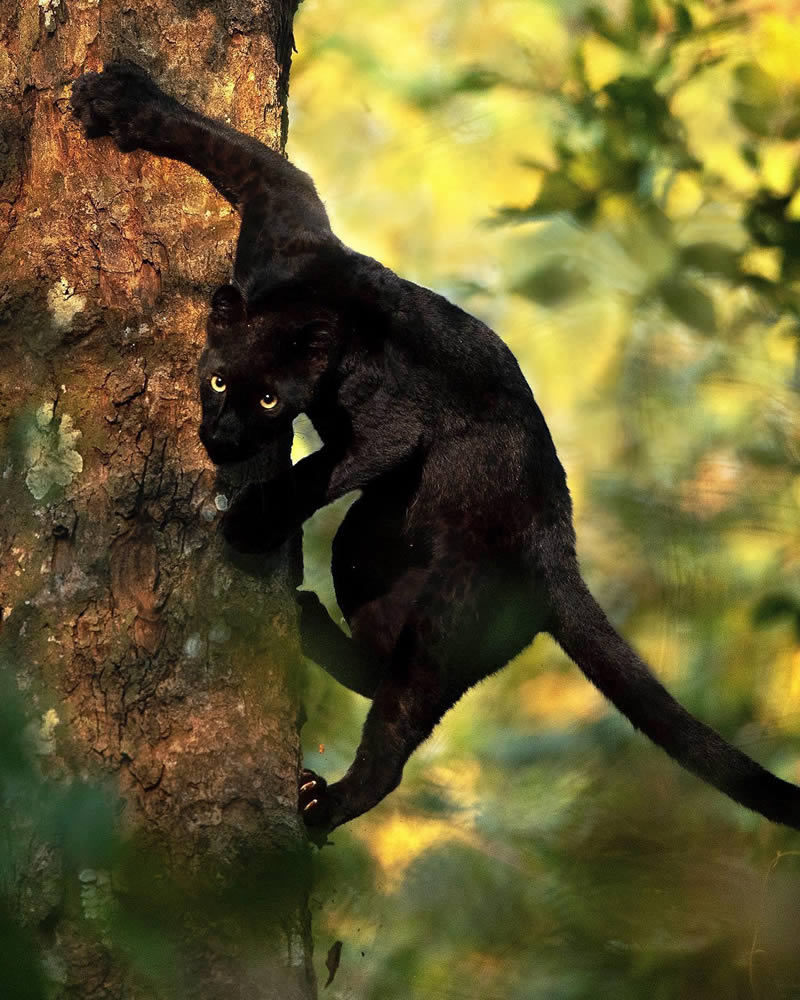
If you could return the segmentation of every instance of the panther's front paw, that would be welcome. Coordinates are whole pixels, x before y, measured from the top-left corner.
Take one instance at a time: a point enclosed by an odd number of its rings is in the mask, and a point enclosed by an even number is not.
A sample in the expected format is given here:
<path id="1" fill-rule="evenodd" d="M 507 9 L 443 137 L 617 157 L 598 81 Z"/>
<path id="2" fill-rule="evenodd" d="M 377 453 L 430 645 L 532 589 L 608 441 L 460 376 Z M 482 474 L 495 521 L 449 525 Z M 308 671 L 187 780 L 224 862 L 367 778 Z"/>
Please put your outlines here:
<path id="1" fill-rule="evenodd" d="M 157 86 L 146 72 L 132 62 L 120 61 L 107 64 L 101 73 L 89 72 L 77 79 L 72 87 L 71 104 L 74 113 L 84 127 L 87 138 L 111 135 L 121 151 L 126 152 L 138 148 L 144 135 L 155 126 L 159 108 L 172 101 Z"/>

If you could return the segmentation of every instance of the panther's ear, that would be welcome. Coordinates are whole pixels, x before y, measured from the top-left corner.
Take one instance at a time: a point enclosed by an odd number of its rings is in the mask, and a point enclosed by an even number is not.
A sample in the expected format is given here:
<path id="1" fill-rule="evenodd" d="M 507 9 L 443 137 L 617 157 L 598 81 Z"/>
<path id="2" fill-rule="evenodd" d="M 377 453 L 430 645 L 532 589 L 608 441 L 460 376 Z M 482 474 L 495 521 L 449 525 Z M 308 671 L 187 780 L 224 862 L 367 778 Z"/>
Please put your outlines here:
<path id="1" fill-rule="evenodd" d="M 219 287 L 214 293 L 211 303 L 211 312 L 209 320 L 209 326 L 216 329 L 232 326 L 242 322 L 246 317 L 246 309 L 244 300 L 238 288 L 232 284 L 228 284 Z"/>

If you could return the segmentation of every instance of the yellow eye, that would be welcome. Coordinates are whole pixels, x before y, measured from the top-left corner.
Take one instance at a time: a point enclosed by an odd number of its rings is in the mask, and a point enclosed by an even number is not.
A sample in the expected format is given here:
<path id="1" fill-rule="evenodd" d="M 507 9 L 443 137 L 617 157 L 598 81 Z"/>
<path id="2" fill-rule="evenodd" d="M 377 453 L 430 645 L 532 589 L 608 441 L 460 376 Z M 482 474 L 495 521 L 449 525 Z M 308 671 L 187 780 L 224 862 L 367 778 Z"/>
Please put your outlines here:
<path id="1" fill-rule="evenodd" d="M 261 407 L 267 410 L 272 410 L 278 405 L 278 397 L 270 393 L 265 393 L 260 400 Z"/>
<path id="2" fill-rule="evenodd" d="M 210 382 L 212 389 L 216 392 L 221 393 L 226 390 L 226 384 L 224 380 L 218 375 L 214 375 L 210 378 Z"/>

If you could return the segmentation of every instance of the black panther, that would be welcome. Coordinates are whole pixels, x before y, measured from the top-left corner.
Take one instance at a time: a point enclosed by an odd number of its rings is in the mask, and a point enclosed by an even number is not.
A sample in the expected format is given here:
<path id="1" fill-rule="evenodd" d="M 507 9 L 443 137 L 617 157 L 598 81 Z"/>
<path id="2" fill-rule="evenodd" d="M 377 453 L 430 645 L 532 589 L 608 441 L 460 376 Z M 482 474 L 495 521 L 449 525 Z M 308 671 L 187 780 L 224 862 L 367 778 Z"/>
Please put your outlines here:
<path id="1" fill-rule="evenodd" d="M 331 784 L 309 770 L 300 775 L 299 808 L 317 837 L 374 807 L 399 783 L 408 757 L 466 690 L 507 663 L 541 631 L 550 633 L 604 695 L 641 731 L 686 768 L 736 801 L 774 821 L 800 829 L 800 789 L 768 772 L 682 708 L 613 627 L 590 593 L 578 569 L 569 490 L 546 423 L 512 353 L 492 330 L 440 296 L 397 276 L 377 262 L 346 247 L 336 238 L 310 178 L 264 145 L 177 103 L 134 64 L 116 62 L 75 82 L 71 103 L 89 138 L 110 135 L 122 152 L 139 149 L 185 162 L 206 176 L 242 215 L 232 283 L 214 293 L 199 373 L 203 416 L 199 433 L 211 459 L 219 465 L 243 461 L 268 448 L 300 412 L 308 414 L 324 445 L 297 464 L 286 481 L 253 485 L 234 503 L 224 525 L 229 542 L 238 549 L 265 553 L 292 537 L 315 510 L 352 490 L 362 490 L 334 538 L 332 572 L 339 603 L 353 638 L 338 629 L 314 594 L 299 594 L 305 651 L 349 687 L 372 699 L 356 757 L 344 777 Z"/>

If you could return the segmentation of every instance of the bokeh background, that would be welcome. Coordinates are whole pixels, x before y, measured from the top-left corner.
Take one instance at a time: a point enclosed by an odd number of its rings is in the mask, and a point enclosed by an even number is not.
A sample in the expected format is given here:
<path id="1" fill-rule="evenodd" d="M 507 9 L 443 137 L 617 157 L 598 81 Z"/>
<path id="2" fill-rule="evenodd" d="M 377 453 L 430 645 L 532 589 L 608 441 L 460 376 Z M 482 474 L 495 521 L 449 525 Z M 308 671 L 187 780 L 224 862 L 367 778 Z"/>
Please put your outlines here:
<path id="1" fill-rule="evenodd" d="M 583 571 L 613 620 L 685 705 L 781 776 L 800 782 L 800 455 L 798 321 L 800 282 L 800 14 L 795 3 L 537 0 L 304 0 L 296 22 L 289 156 L 313 175 L 340 237 L 404 275 L 447 295 L 497 329 L 516 353 L 544 411 L 571 481 Z M 410 762 L 401 788 L 377 809 L 340 831 L 318 857 L 314 915 L 318 966 L 332 943 L 342 940 L 341 966 L 325 995 L 337 1000 L 392 998 L 649 998 L 800 998 L 800 839 L 729 802 L 674 765 L 609 708 L 553 643 L 542 637 L 523 656 L 463 699 Z M 367 705 L 312 666 L 309 671 L 305 749 L 312 766 L 337 777 L 351 761 Z M 329 543 L 345 505 L 319 513 L 306 532 L 306 582 L 335 610 L 328 573 Z"/>

